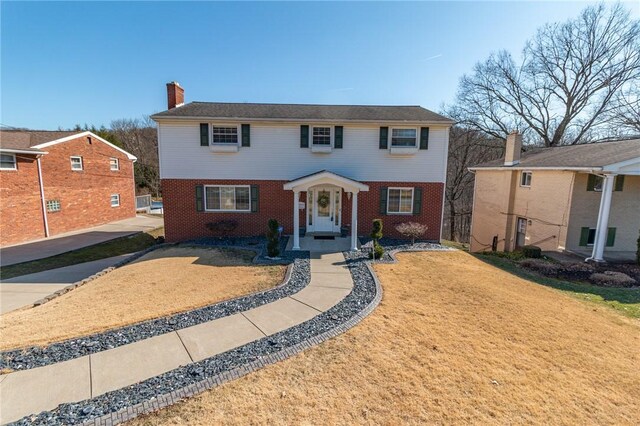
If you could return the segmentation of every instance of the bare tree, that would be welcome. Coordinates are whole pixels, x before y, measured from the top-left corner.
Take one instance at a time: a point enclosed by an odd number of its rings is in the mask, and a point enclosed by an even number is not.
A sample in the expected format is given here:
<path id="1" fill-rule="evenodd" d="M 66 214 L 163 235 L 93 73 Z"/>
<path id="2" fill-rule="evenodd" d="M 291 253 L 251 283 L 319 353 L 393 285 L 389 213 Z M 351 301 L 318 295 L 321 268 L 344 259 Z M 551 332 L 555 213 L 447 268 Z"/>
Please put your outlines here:
<path id="1" fill-rule="evenodd" d="M 518 129 L 528 141 L 538 140 L 549 146 L 581 143 L 591 136 L 608 132 L 607 119 L 624 106 L 619 96 L 625 88 L 640 78 L 640 21 L 631 19 L 629 12 L 618 3 L 609 7 L 600 4 L 584 9 L 578 17 L 563 23 L 548 24 L 538 30 L 535 36 L 525 45 L 520 63 L 516 63 L 510 53 L 501 51 L 475 66 L 473 73 L 462 77 L 453 111 L 462 124 L 480 130 L 493 137 L 503 139 L 511 130 Z"/>
<path id="2" fill-rule="evenodd" d="M 640 135 L 640 81 L 636 81 L 627 88 L 619 92 L 616 96 L 615 103 L 616 107 L 607 113 L 612 132 L 616 135 L 622 134 L 623 135 Z"/>

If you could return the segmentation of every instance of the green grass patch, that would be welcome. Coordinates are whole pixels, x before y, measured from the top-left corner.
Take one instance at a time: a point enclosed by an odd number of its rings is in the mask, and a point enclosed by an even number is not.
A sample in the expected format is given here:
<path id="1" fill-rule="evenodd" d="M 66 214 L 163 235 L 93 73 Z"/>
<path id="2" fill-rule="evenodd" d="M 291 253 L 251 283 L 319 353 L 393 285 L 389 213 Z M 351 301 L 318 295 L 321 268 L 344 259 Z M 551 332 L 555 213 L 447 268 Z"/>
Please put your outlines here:
<path id="1" fill-rule="evenodd" d="M 444 246 L 453 248 L 468 252 L 469 250 L 469 244 L 467 243 L 463 243 L 454 241 L 446 240 L 441 240 L 440 243 Z"/>
<path id="2" fill-rule="evenodd" d="M 146 249 L 156 243 L 155 238 L 164 235 L 164 226 L 153 230 L 119 238 L 65 253 L 37 260 L 7 266 L 0 268 L 0 278 L 7 279 L 19 276 L 77 264 L 135 252 Z"/>
<path id="3" fill-rule="evenodd" d="M 562 291 L 578 299 L 609 307 L 631 318 L 640 318 L 640 288 L 614 288 L 595 286 L 587 283 L 575 282 L 540 276 L 517 267 L 510 259 L 491 255 L 481 254 L 475 254 L 476 257 L 483 261 L 508 272 L 533 282 Z"/>

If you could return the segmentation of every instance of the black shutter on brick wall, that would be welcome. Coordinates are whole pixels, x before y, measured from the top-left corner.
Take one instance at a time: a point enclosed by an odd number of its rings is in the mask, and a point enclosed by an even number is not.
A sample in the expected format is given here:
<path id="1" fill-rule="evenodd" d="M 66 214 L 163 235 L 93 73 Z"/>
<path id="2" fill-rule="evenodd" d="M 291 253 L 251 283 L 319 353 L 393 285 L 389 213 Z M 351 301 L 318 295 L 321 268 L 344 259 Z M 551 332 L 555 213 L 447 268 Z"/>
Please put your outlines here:
<path id="1" fill-rule="evenodd" d="M 334 131 L 334 148 L 339 149 L 343 148 L 343 126 L 335 126 Z"/>
<path id="2" fill-rule="evenodd" d="M 418 215 L 421 213 L 422 205 L 422 188 L 414 188 L 413 207 L 413 215 Z"/>
<path id="3" fill-rule="evenodd" d="M 419 149 L 422 150 L 426 150 L 428 149 L 429 131 L 429 127 L 422 127 L 420 133 L 420 142 Z"/>
<path id="4" fill-rule="evenodd" d="M 251 212 L 258 212 L 259 210 L 259 189 L 258 185 L 251 185 L 250 189 L 251 191 Z"/>
<path id="5" fill-rule="evenodd" d="M 202 185 L 196 185 L 195 188 L 196 207 L 196 211 L 200 212 L 204 211 L 204 186 Z"/>
<path id="6" fill-rule="evenodd" d="M 209 127 L 208 123 L 201 123 L 200 126 L 200 145 L 203 146 L 208 146 L 209 144 Z"/>
<path id="7" fill-rule="evenodd" d="M 250 147 L 250 125 L 248 124 L 242 124 L 241 127 L 241 146 L 244 147 Z"/>
<path id="8" fill-rule="evenodd" d="M 387 212 L 387 200 L 388 188 L 386 187 L 381 187 L 380 189 L 379 212 L 380 214 L 385 215 Z"/>
<path id="9" fill-rule="evenodd" d="M 300 128 L 300 147 L 303 148 L 308 148 L 309 146 L 309 126 L 307 125 L 301 125 Z"/>
<path id="10" fill-rule="evenodd" d="M 380 127 L 379 138 L 379 149 L 387 149 L 388 145 L 388 134 L 389 128 L 387 127 Z"/>

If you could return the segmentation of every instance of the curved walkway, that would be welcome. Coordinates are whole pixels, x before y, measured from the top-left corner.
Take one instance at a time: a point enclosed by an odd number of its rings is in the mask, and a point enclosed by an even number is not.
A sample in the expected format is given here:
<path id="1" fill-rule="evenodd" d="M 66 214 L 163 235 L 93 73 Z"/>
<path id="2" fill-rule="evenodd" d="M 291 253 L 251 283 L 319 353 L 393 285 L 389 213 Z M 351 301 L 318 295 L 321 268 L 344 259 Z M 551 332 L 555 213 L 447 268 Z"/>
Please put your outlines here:
<path id="1" fill-rule="evenodd" d="M 25 416 L 53 409 L 61 404 L 82 401 L 108 393 L 237 348 L 289 329 L 305 322 L 329 310 L 351 293 L 354 283 L 342 253 L 311 253 L 311 280 L 308 286 L 295 294 L 249 310 L 112 349 L 42 367 L 0 375 L 0 420 L 2 424 L 19 420 Z"/>

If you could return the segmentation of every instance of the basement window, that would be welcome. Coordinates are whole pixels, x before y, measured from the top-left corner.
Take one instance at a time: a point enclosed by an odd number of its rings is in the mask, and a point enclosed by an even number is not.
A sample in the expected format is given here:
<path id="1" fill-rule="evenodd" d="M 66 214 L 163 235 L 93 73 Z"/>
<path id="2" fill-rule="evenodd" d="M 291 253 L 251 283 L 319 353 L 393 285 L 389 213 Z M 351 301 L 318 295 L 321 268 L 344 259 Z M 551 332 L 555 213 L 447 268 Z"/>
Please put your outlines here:
<path id="1" fill-rule="evenodd" d="M 57 212 L 61 211 L 61 204 L 60 200 L 47 200 L 46 202 L 46 206 L 47 212 Z"/>

